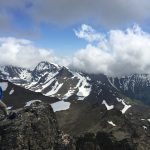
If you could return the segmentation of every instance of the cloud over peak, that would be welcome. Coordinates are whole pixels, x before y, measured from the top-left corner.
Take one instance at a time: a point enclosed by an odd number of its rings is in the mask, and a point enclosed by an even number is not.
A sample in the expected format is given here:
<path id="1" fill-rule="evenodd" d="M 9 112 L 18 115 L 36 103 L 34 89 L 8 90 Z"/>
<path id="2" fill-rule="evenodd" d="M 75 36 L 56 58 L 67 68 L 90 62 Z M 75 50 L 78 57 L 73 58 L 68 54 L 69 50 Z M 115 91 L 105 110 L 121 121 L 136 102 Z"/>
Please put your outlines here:
<path id="1" fill-rule="evenodd" d="M 79 39 L 83 39 L 87 41 L 87 45 L 81 49 L 75 52 L 73 56 L 61 57 L 57 56 L 52 49 L 38 48 L 40 47 L 35 46 L 33 42 L 29 40 L 23 39 L 11 38 L 0 38 L 0 50 L 1 54 L 0 65 L 15 65 L 25 67 L 34 67 L 38 63 L 43 60 L 56 63 L 60 65 L 64 65 L 82 71 L 89 73 L 102 73 L 113 76 L 124 75 L 136 73 L 150 73 L 150 58 L 149 60 L 150 52 L 150 34 L 143 31 L 138 25 L 134 25 L 132 28 L 128 28 L 125 30 L 111 30 L 105 34 L 104 33 L 100 33 L 95 30 L 90 26 L 85 24 L 81 25 L 81 29 L 75 30 L 75 34 Z"/>
<path id="2" fill-rule="evenodd" d="M 91 73 L 104 73 L 110 75 L 123 75 L 135 73 L 150 73 L 150 58 L 149 60 L 150 52 L 150 34 L 143 31 L 142 30 L 138 25 L 134 25 L 133 28 L 129 28 L 124 31 L 120 30 L 111 30 L 104 36 L 103 40 L 97 41 L 97 45 L 90 43 L 85 47 L 85 48 L 78 51 L 75 55 L 72 64 L 73 67 L 78 68 L 81 70 Z M 86 34 L 90 34 L 88 33 L 83 33 Z M 98 33 L 93 33 L 96 34 L 100 34 Z M 78 31 L 81 32 L 83 31 Z M 84 38 L 86 37 L 81 37 Z"/>
<path id="3" fill-rule="evenodd" d="M 41 61 L 45 60 L 46 61 L 53 62 L 64 65 L 66 64 L 66 60 L 62 58 L 56 57 L 52 49 L 47 49 L 36 47 L 32 41 L 24 39 L 19 39 L 11 37 L 6 37 L 8 38 L 0 38 L 0 54 L 1 52 L 0 59 L 0 65 L 13 65 L 22 67 L 26 67 L 31 68 L 35 66 Z"/>

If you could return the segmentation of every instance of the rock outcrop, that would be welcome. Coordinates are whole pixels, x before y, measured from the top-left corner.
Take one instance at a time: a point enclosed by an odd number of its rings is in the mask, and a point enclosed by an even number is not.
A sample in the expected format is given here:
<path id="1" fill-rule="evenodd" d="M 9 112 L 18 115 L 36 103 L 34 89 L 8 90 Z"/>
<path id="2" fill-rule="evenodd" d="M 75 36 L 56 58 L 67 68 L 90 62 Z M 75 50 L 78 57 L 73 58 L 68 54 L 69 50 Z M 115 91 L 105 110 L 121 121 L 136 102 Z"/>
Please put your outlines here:
<path id="1" fill-rule="evenodd" d="M 128 129 L 132 132 L 131 136 L 127 134 L 123 134 L 126 132 L 121 132 L 121 129 L 117 127 L 114 129 L 108 126 L 107 130 L 99 129 L 98 133 L 88 133 L 78 136 L 73 137 L 60 131 L 57 122 L 55 115 L 51 107 L 48 103 L 39 102 L 35 102 L 29 106 L 16 110 L 15 111 L 17 115 L 0 121 L 0 150 L 149 150 L 149 142 L 144 141 L 145 139 L 143 135 L 143 141 L 138 138 L 138 133 L 136 136 L 136 131 L 134 135 L 134 130 L 128 126 Z M 138 140 L 140 145 L 138 145 Z"/>
<path id="2" fill-rule="evenodd" d="M 57 142 L 59 133 L 58 128 L 58 127 L 55 115 L 50 105 L 49 104 L 36 102 L 31 105 L 33 106 L 26 107 L 16 111 L 17 115 L 17 117 L 11 120 L 10 119 L 6 119 L 2 121 L 0 121 L 0 149 L 3 150 L 50 150 L 54 149 L 55 145 Z"/>

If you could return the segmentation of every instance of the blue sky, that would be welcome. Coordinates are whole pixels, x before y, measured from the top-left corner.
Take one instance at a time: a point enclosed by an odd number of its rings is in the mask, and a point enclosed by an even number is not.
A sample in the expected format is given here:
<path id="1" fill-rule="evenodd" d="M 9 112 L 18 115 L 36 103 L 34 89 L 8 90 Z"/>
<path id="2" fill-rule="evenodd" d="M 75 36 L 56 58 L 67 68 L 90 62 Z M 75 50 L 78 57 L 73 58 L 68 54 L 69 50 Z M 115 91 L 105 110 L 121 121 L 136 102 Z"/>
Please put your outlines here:
<path id="1" fill-rule="evenodd" d="M 52 26 L 46 25 L 42 25 L 41 28 L 41 34 L 42 34 L 40 38 L 36 41 L 38 45 L 38 46 L 42 47 L 49 48 L 49 47 L 57 51 L 58 54 L 62 55 L 66 53 L 68 55 L 72 55 L 72 53 L 81 48 L 85 46 L 87 42 L 83 40 L 79 40 L 75 35 L 73 29 L 76 26 L 66 27 L 62 27 L 51 25 Z M 43 39 L 45 40 L 42 40 Z"/>
<path id="2" fill-rule="evenodd" d="M 128 73 L 150 72 L 150 59 L 146 57 L 149 55 L 150 31 L 150 4 L 149 0 L 144 0 L 140 1 L 136 0 L 81 0 L 28 0 L 10 0 L 12 1 L 0 0 L 0 52 L 3 52 L 3 59 L 0 60 L 0 65 L 12 64 L 27 67 L 34 67 L 39 61 L 44 60 L 51 61 L 59 64 L 73 67 L 90 72 L 112 74 L 119 71 L 123 74 Z M 126 66 L 126 65 L 130 66 L 124 73 L 121 68 Z M 135 60 L 141 60 L 142 64 L 141 64 Z M 21 64 L 18 60 L 22 60 Z M 120 56 L 124 54 L 125 57 Z M 119 59 L 121 57 L 121 62 Z"/>
<path id="3" fill-rule="evenodd" d="M 150 5 L 149 1 L 145 0 L 141 2 L 137 2 L 136 0 L 132 0 L 128 3 L 129 2 L 119 2 L 119 0 L 106 1 L 102 0 L 96 0 L 92 1 L 88 0 L 87 1 L 83 0 L 82 2 L 73 0 L 72 1 L 66 0 L 59 1 L 49 0 L 41 1 L 43 0 L 37 0 L 33 1 L 29 0 L 23 0 L 21 1 L 17 0 L 13 0 L 10 2 L 1 0 L 0 5 L 1 3 L 0 12 L 3 17 L 0 22 L 3 22 L 0 29 L 0 36 L 11 36 L 21 38 L 29 39 L 33 41 L 38 46 L 46 48 L 51 48 L 55 50 L 59 55 L 66 54 L 73 54 L 77 50 L 81 48 L 86 45 L 86 41 L 78 39 L 74 34 L 73 29 L 79 28 L 81 24 L 85 23 L 88 24 L 97 30 L 103 32 L 107 32 L 111 29 L 121 29 L 126 28 L 130 26 L 134 23 L 137 23 L 149 32 L 149 12 L 148 10 Z"/>
<path id="4" fill-rule="evenodd" d="M 81 23 L 82 22 L 79 22 L 72 24 L 69 25 L 49 23 L 42 22 L 35 24 L 35 23 L 31 18 L 31 17 L 27 15 L 23 12 L 20 10 L 9 10 L 12 16 L 12 20 L 11 25 L 15 30 L 15 32 L 12 28 L 12 31 L 6 32 L 8 31 L 1 31 L 0 34 L 2 36 L 11 36 L 19 38 L 25 38 L 33 41 L 35 44 L 36 45 L 43 48 L 49 48 L 54 49 L 57 54 L 60 55 L 71 55 L 76 51 L 80 49 L 85 46 L 86 46 L 87 42 L 85 40 L 81 40 L 76 37 L 74 33 L 74 29 L 78 29 L 80 27 Z M 92 23 L 95 28 L 101 32 L 106 32 L 107 30 L 103 27 L 99 25 L 99 26 Z M 26 32 L 28 33 L 30 34 L 26 34 Z"/>

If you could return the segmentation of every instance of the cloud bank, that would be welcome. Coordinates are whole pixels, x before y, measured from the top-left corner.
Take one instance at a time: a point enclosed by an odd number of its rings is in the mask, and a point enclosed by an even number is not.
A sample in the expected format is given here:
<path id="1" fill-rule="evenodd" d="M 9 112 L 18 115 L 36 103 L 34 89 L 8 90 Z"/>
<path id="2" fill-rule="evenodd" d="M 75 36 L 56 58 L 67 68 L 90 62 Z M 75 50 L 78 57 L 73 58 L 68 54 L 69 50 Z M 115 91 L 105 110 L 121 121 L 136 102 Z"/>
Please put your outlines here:
<path id="1" fill-rule="evenodd" d="M 14 30 L 13 26 L 16 18 L 17 17 L 15 13 L 19 13 L 21 15 L 25 16 L 28 20 L 34 26 L 40 27 L 40 24 L 43 23 L 62 25 L 68 25 L 80 23 L 84 22 L 88 23 L 91 22 L 94 24 L 111 27 L 118 27 L 118 25 L 128 24 L 133 22 L 137 22 L 141 24 L 144 22 L 149 22 L 150 10 L 150 4 L 149 0 L 141 0 L 143 1 L 135 0 L 130 0 L 128 1 L 120 0 L 67 0 L 13 0 L 9 1 L 7 0 L 0 0 L 0 24 L 1 30 Z M 11 26 L 8 25 L 11 24 Z"/>
<path id="2" fill-rule="evenodd" d="M 110 30 L 107 34 L 97 32 L 90 26 L 85 24 L 80 26 L 82 27 L 78 30 L 74 30 L 76 36 L 82 40 L 87 40 L 87 45 L 83 48 L 75 52 L 73 56 L 64 57 L 60 57 L 55 54 L 54 50 L 41 48 L 35 46 L 33 42 L 25 39 L 9 38 L 0 38 L 0 51 L 1 55 L 0 64 L 3 65 L 14 65 L 24 67 L 28 67 L 30 68 L 36 66 L 39 62 L 44 60 L 66 66 L 76 70 L 83 71 L 89 73 L 96 73 L 94 74 L 102 73 L 113 76 L 126 75 L 136 73 L 150 73 L 150 34 L 143 31 L 138 25 L 134 25 L 132 28 L 128 28 L 125 30 Z"/>
<path id="3" fill-rule="evenodd" d="M 0 38 L 0 65 L 11 65 L 23 67 L 32 68 L 36 66 L 40 61 L 47 61 L 52 62 L 63 65 L 67 65 L 67 59 L 58 57 L 56 57 L 53 50 L 49 49 L 45 49 L 34 46 L 34 43 L 31 41 L 24 39 L 19 39 L 10 37 L 8 38 Z"/>
<path id="4" fill-rule="evenodd" d="M 138 25 L 134 25 L 134 27 L 133 28 L 129 28 L 124 31 L 120 30 L 111 30 L 105 35 L 103 39 L 99 40 L 96 44 L 89 43 L 85 48 L 78 51 L 75 55 L 72 62 L 71 66 L 74 68 L 90 73 L 103 73 L 109 75 L 125 75 L 135 73 L 150 73 L 150 34 L 143 31 L 142 30 Z M 85 36 L 80 36 L 80 38 L 82 38 L 88 41 L 90 40 L 87 37 L 88 33 L 90 37 L 90 34 L 92 34 L 88 32 L 83 34 L 87 35 Z M 81 25 L 81 31 L 78 32 L 80 33 L 85 32 Z M 94 35 L 96 34 L 97 35 L 99 33 L 94 33 Z"/>
<path id="5" fill-rule="evenodd" d="M 142 22 L 144 20 L 149 18 L 150 14 L 150 4 L 149 0 L 144 0 L 140 1 L 136 0 L 125 1 L 121 0 L 90 0 L 59 0 L 44 0 L 44 3 L 42 0 L 38 0 L 32 1 L 32 2 L 29 0 L 31 3 L 29 10 L 29 15 L 33 17 L 36 21 L 43 22 L 48 22 L 53 23 L 60 24 L 60 22 L 66 24 L 73 24 L 79 22 L 84 22 L 89 20 L 95 23 L 109 26 L 113 26 L 124 23 L 134 21 L 138 22 Z"/>

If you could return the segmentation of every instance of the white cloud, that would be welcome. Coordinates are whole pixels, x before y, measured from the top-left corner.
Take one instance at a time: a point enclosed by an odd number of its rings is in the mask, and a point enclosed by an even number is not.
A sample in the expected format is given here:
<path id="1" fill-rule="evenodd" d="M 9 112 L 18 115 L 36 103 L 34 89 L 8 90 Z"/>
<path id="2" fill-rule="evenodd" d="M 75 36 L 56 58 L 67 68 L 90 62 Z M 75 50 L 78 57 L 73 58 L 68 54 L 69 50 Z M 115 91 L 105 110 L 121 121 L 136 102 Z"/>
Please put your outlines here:
<path id="1" fill-rule="evenodd" d="M 60 58 L 55 56 L 53 50 L 49 49 L 44 49 L 36 47 L 31 41 L 24 39 L 19 39 L 10 37 L 8 38 L 0 38 L 0 65 L 13 65 L 17 66 L 26 67 L 30 68 L 35 66 L 36 65 L 41 61 L 45 60 L 46 61 L 57 63 L 62 65 L 66 65 L 67 64 L 67 60 L 64 58 Z"/>
<path id="2" fill-rule="evenodd" d="M 33 42 L 25 39 L 9 38 L 0 38 L 0 65 L 15 65 L 23 67 L 34 67 L 38 63 L 43 60 L 56 63 L 60 65 L 70 66 L 70 67 L 90 73 L 102 73 L 110 75 L 122 75 L 136 73 L 150 73 L 150 34 L 145 32 L 136 24 L 133 28 L 129 28 L 124 31 L 122 30 L 111 30 L 101 38 L 93 38 L 93 32 L 94 30 L 94 35 L 101 36 L 101 34 L 97 33 L 92 27 L 84 25 L 84 34 L 89 36 L 83 36 L 81 37 L 90 42 L 83 48 L 75 52 L 74 56 L 60 58 L 60 57 L 56 56 L 53 50 L 40 48 L 35 46 Z M 90 36 L 92 34 L 92 39 L 91 41 Z M 89 34 L 89 28 L 91 32 Z M 80 29 L 78 32 L 80 33 Z"/>
<path id="3" fill-rule="evenodd" d="M 99 49 L 99 48 L 94 46 L 90 44 L 88 44 L 85 49 L 82 49 L 78 51 L 75 55 L 73 59 L 72 66 L 73 67 L 80 70 L 90 73 L 106 73 L 108 70 L 108 63 L 112 63 L 113 60 L 112 59 L 111 55 L 108 53 Z"/>
<path id="4" fill-rule="evenodd" d="M 108 32 L 104 39 L 99 42 L 98 41 L 96 46 L 89 44 L 85 48 L 78 51 L 75 55 L 72 62 L 71 66 L 80 70 L 83 70 L 87 72 L 94 73 L 103 73 L 111 75 L 120 75 L 136 73 L 150 73 L 150 57 L 149 59 L 150 53 L 150 34 L 143 31 L 141 29 L 137 24 L 133 28 L 129 28 L 125 31 L 119 30 L 112 30 Z"/>
<path id="5" fill-rule="evenodd" d="M 78 30 L 74 30 L 75 34 L 78 38 L 84 39 L 90 42 L 99 41 L 103 39 L 103 35 L 99 33 L 95 33 L 97 32 L 90 26 L 85 24 L 82 24 L 80 29 L 77 31 Z"/>

